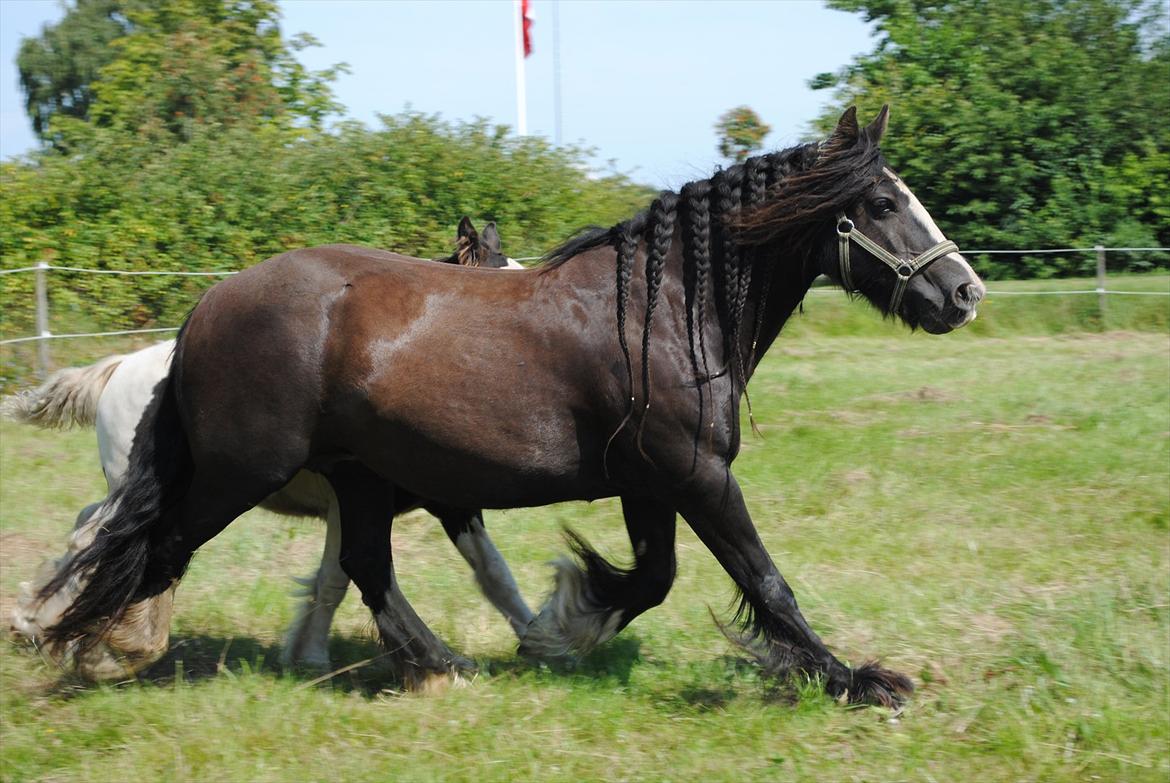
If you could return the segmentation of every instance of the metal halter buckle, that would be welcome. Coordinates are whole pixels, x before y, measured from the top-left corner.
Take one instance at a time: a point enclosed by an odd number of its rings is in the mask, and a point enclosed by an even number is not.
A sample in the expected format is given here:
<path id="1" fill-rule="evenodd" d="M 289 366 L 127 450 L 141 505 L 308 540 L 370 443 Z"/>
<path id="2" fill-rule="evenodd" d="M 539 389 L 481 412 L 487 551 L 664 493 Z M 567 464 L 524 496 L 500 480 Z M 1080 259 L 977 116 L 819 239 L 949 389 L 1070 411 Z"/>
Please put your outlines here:
<path id="1" fill-rule="evenodd" d="M 842 216 L 838 220 L 836 228 L 839 237 L 847 237 L 851 234 L 855 227 L 853 221 L 847 217 Z"/>
<path id="2" fill-rule="evenodd" d="M 909 263 L 902 263 L 895 271 L 899 277 L 907 280 L 911 278 L 915 270 Z"/>

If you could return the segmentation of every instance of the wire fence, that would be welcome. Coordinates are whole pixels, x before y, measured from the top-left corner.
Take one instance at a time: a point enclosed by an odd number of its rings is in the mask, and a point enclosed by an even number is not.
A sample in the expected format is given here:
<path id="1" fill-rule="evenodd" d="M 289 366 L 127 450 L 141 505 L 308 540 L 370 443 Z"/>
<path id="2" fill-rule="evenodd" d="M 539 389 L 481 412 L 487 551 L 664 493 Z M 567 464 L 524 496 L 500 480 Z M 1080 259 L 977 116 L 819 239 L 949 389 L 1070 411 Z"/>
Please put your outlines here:
<path id="1" fill-rule="evenodd" d="M 51 340 L 106 337 L 174 332 L 180 327 L 166 327 L 58 334 L 52 333 L 48 327 L 47 272 L 56 272 L 101 275 L 190 277 L 226 277 L 237 274 L 240 270 L 168 271 L 102 269 L 40 263 L 34 266 L 0 270 L 0 276 L 32 273 L 36 274 L 37 322 L 37 334 L 0 340 L 0 346 L 37 342 L 44 344 Z M 989 296 L 1063 296 L 1098 295 L 1103 310 L 1105 296 L 1145 296 L 1170 297 L 1170 291 L 1139 291 L 1110 289 L 1105 286 L 1105 258 L 1108 253 L 1170 252 L 1170 247 L 1125 247 L 1109 248 L 1098 246 L 1082 248 L 987 249 L 963 250 L 967 255 L 996 254 L 1030 255 L 1092 252 L 1097 254 L 1097 287 L 1090 289 L 1012 291 L 992 288 L 987 291 Z M 42 369 L 48 365 L 47 351 L 42 348 L 41 363 Z M 522 262 L 538 261 L 540 255 L 513 259 Z M 829 287 L 813 287 L 812 293 L 828 292 Z"/>

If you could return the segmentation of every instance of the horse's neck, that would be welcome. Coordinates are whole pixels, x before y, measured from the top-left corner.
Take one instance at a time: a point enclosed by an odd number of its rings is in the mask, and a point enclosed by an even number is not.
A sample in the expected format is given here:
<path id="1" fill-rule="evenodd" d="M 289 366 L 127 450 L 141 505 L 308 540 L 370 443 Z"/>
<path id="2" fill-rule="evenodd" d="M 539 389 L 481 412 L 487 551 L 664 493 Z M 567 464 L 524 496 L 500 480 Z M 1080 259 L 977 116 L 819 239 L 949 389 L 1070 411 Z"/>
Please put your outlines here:
<path id="1" fill-rule="evenodd" d="M 817 266 L 808 259 L 785 257 L 780 252 L 762 252 L 753 261 L 751 286 L 738 336 L 738 349 L 743 361 L 743 383 L 747 383 L 786 322 L 800 305 L 817 274 Z"/>
<path id="2" fill-rule="evenodd" d="M 712 254 L 703 336 L 712 374 L 727 374 L 746 383 L 787 320 L 800 304 L 816 276 L 818 265 L 813 258 L 775 248 L 764 248 L 754 254 L 750 286 L 737 334 L 738 356 L 726 353 L 726 336 L 730 326 L 726 302 L 717 300 L 723 297 L 722 284 L 715 281 L 724 260 L 718 250 Z M 676 228 L 672 246 L 665 259 L 655 332 L 660 336 L 669 328 L 660 322 L 668 308 L 663 306 L 668 298 L 675 297 L 676 312 L 686 312 L 690 298 L 684 282 L 689 276 L 680 228 Z M 574 289 L 591 282 L 605 288 L 612 286 L 612 260 L 603 265 L 584 267 L 567 265 L 551 271 L 567 275 Z M 639 290 L 639 284 L 631 287 L 626 315 L 627 322 L 641 324 L 645 314 L 645 300 L 634 292 Z M 645 243 L 631 271 L 632 282 L 640 284 L 642 292 L 647 282 L 644 257 Z M 584 278 L 574 280 L 571 275 L 583 271 Z M 608 260 L 614 251 L 606 250 Z"/>

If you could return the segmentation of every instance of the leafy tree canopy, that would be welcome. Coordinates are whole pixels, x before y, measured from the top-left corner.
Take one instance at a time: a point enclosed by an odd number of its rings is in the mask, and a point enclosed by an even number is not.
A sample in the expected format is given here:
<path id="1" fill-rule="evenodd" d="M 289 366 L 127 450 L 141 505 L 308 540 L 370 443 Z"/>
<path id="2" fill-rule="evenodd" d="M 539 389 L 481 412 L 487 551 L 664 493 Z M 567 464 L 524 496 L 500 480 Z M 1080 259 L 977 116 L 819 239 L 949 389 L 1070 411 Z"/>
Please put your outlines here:
<path id="1" fill-rule="evenodd" d="M 151 140 L 190 140 L 197 125 L 227 126 L 259 122 L 320 127 L 325 117 L 339 109 L 328 86 L 343 65 L 321 72 L 309 72 L 295 59 L 294 52 L 316 42 L 304 34 L 286 42 L 280 33 L 278 8 L 273 0 L 76 0 L 60 23 L 23 42 L 18 60 L 28 111 L 38 135 L 58 147 L 76 146 L 92 134 L 92 128 L 110 128 L 130 132 Z"/>
<path id="2" fill-rule="evenodd" d="M 347 121 L 326 130 L 323 120 L 338 110 L 329 87 L 337 71 L 308 72 L 296 61 L 295 51 L 314 43 L 308 35 L 284 40 L 273 0 L 75 0 L 60 23 L 25 43 L 24 71 L 31 115 L 49 146 L 27 159 L 0 163 L 0 266 L 12 268 L 46 260 L 78 266 L 182 271 L 239 268 L 291 248 L 336 242 L 353 242 L 422 255 L 443 253 L 462 214 L 501 223 L 507 250 L 514 255 L 537 255 L 586 224 L 615 222 L 644 205 L 652 193 L 621 175 L 589 176 L 592 151 L 574 147 L 554 148 L 538 138 L 519 138 L 485 121 L 454 124 L 416 113 L 382 117 L 378 129 Z M 179 322 L 208 282 L 206 278 L 83 276 L 64 274 L 69 285 L 52 287 L 52 311 L 75 329 L 132 327 Z M 0 330 L 22 330 L 32 323 L 31 275 L 6 279 L 6 306 L 0 309 Z M 101 47 L 87 35 L 102 30 Z"/>
<path id="3" fill-rule="evenodd" d="M 722 156 L 740 162 L 762 147 L 764 139 L 771 130 L 770 126 L 764 123 L 757 113 L 748 106 L 739 106 L 728 111 L 719 117 L 715 127 L 719 137 L 718 149 Z"/>
<path id="4" fill-rule="evenodd" d="M 982 0 L 830 0 L 831 7 L 863 14 L 877 29 L 877 47 L 836 73 L 819 75 L 810 82 L 815 89 L 835 89 L 835 104 L 815 122 L 818 133 L 828 130 L 845 105 L 854 103 L 869 113 L 885 102 L 892 104 L 892 131 L 883 143 L 889 156 L 947 233 L 969 247 L 1029 248 L 1103 244 L 1117 246 L 1170 245 L 1170 95 L 1170 36 L 1167 6 L 1160 0 L 1035 0 L 1007 3 Z M 1030 257 L 988 256 L 978 260 L 982 271 L 993 276 L 1085 274 L 1094 266 L 1090 255 Z M 1138 269 L 1158 259 L 1150 255 L 1133 255 L 1117 261 Z"/>
<path id="5" fill-rule="evenodd" d="M 36 133 L 44 140 L 51 140 L 49 126 L 52 116 L 64 116 L 87 119 L 93 98 L 92 85 L 101 69 L 111 61 L 114 55 L 110 42 L 126 34 L 130 24 L 121 11 L 125 3 L 120 0 L 77 0 L 75 4 L 58 24 L 44 27 L 40 36 L 23 39 L 16 60 L 21 87 L 26 99 L 26 109 Z"/>

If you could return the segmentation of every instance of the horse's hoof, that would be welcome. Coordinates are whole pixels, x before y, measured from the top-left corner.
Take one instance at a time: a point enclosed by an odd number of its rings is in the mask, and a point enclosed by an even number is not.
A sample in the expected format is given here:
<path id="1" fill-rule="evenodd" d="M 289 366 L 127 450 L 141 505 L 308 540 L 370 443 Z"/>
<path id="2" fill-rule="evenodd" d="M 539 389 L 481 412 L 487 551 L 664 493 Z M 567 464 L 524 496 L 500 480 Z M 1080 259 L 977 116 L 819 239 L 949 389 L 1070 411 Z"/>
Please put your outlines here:
<path id="1" fill-rule="evenodd" d="M 834 695 L 850 704 L 859 705 L 877 706 L 899 711 L 914 690 L 914 684 L 909 678 L 895 671 L 881 667 L 876 661 L 869 661 L 850 671 L 850 680 L 848 684 L 829 691 Z"/>
<path id="2" fill-rule="evenodd" d="M 521 636 L 517 651 L 520 656 L 533 661 L 561 665 L 570 665 L 576 658 L 572 642 L 555 613 L 546 609 L 530 621 Z"/>
<path id="3" fill-rule="evenodd" d="M 471 679 L 460 672 L 455 671 L 451 672 L 430 672 L 408 684 L 408 690 L 414 693 L 427 696 L 434 696 L 442 694 L 453 688 L 462 688 L 470 685 Z"/>
<path id="4" fill-rule="evenodd" d="M 35 622 L 35 613 L 30 611 L 26 597 L 31 597 L 31 587 L 29 582 L 22 582 L 19 586 L 18 606 L 13 609 L 9 619 L 9 635 L 18 641 L 25 642 L 35 645 L 39 639 L 40 631 Z"/>
<path id="5" fill-rule="evenodd" d="M 66 661 L 72 660 L 76 673 L 85 680 L 92 682 L 107 682 L 134 679 L 137 671 L 149 665 L 152 661 L 143 662 L 138 666 L 133 665 L 128 659 L 113 652 L 109 646 L 100 642 L 80 653 L 76 653 L 77 643 L 73 642 L 64 657 Z"/>
<path id="6" fill-rule="evenodd" d="M 476 668 L 473 662 L 460 656 L 456 656 L 449 664 L 445 670 L 435 670 L 413 669 L 404 679 L 405 690 L 415 693 L 425 695 L 437 695 L 443 693 L 452 688 L 460 688 L 469 686 L 474 679 Z"/>
<path id="7" fill-rule="evenodd" d="M 36 597 L 32 582 L 24 581 L 19 584 L 17 603 L 9 618 L 9 634 L 15 639 L 39 647 L 44 634 L 44 628 L 56 621 L 60 613 L 59 602 L 55 596 L 49 600 L 54 604 L 46 609 L 46 603 Z"/>
<path id="8" fill-rule="evenodd" d="M 312 657 L 303 657 L 294 659 L 282 656 L 281 667 L 287 672 L 301 673 L 317 675 L 332 671 L 332 662 L 327 658 L 323 659 Z"/>
<path id="9" fill-rule="evenodd" d="M 295 632 L 290 634 L 281 652 L 280 663 L 283 670 L 290 672 L 303 672 L 309 674 L 321 674 L 332 670 L 332 664 L 329 654 L 327 644 L 320 641 L 313 643 L 307 642 Z"/>

